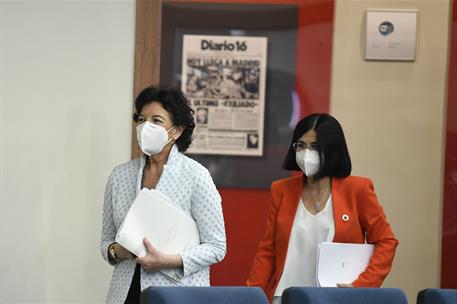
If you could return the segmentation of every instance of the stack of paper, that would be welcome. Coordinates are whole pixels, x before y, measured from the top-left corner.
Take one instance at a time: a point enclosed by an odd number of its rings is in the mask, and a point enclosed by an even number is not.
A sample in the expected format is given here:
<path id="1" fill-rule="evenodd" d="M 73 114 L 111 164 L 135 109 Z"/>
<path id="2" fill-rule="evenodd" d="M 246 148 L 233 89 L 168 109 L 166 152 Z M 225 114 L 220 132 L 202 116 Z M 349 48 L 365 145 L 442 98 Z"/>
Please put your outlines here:
<path id="1" fill-rule="evenodd" d="M 194 247 L 200 243 L 198 228 L 194 220 L 182 210 L 175 206 L 167 196 L 157 190 L 144 188 L 139 193 L 133 203 L 116 237 L 116 242 L 124 247 L 137 256 L 142 257 L 148 254 L 142 240 L 145 236 L 155 248 L 167 254 L 177 254 L 188 248 Z"/>
<path id="2" fill-rule="evenodd" d="M 316 268 L 316 273 L 318 285 L 322 287 L 337 287 L 336 283 L 352 283 L 366 268 L 373 253 L 374 245 L 368 244 L 336 243 L 323 242 L 325 243 L 319 243 L 318 248 Z"/>

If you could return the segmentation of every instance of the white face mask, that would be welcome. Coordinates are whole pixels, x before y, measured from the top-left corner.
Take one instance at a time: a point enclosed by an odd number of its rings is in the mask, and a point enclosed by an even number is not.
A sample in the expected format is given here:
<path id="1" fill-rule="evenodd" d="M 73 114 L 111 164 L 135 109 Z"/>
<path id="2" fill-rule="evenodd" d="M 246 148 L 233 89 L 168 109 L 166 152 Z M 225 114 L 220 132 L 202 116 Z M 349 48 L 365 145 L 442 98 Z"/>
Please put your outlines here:
<path id="1" fill-rule="evenodd" d="M 137 139 L 139 146 L 143 153 L 149 156 L 159 154 L 163 149 L 173 138 L 168 139 L 168 132 L 175 127 L 173 127 L 168 130 L 161 126 L 152 123 L 148 121 L 142 124 L 141 124 L 136 127 L 137 135 Z"/>
<path id="2" fill-rule="evenodd" d="M 320 165 L 320 161 L 319 154 L 317 151 L 312 151 L 308 149 L 307 149 L 300 151 L 296 152 L 296 161 L 301 170 L 304 172 L 307 177 L 310 177 L 316 175 L 319 170 Z"/>

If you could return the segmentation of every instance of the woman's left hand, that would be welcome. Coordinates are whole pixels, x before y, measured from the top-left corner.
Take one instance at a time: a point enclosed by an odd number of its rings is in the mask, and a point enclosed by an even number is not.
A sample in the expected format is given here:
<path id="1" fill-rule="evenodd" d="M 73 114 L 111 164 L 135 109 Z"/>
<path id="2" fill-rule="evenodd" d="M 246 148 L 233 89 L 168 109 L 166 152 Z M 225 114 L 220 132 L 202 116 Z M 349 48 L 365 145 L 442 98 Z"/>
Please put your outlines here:
<path id="1" fill-rule="evenodd" d="M 153 247 L 147 238 L 143 238 L 143 242 L 147 250 L 147 255 L 140 258 L 136 258 L 136 262 L 142 266 L 145 270 L 150 271 L 156 271 L 162 269 L 173 268 L 177 268 L 182 266 L 182 259 L 180 255 L 169 255 L 165 254 Z"/>
<path id="2" fill-rule="evenodd" d="M 342 288 L 353 288 L 355 287 L 351 284 L 341 283 L 337 283 L 337 287 Z"/>

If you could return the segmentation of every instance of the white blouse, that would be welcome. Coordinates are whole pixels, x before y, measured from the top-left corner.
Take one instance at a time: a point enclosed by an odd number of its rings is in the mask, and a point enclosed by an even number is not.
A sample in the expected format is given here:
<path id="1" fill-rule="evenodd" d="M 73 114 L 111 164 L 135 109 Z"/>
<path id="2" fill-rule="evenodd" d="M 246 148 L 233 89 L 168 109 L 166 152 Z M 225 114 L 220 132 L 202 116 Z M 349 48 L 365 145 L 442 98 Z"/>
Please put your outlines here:
<path id="1" fill-rule="evenodd" d="M 333 214 L 333 207 L 332 196 L 330 195 L 323 210 L 314 215 L 307 210 L 301 198 L 297 209 L 289 241 L 287 254 L 284 269 L 280 280 L 274 294 L 274 300 L 279 301 L 284 289 L 295 286 L 317 286 L 316 275 L 316 270 L 317 248 L 319 243 L 324 242 L 331 242 L 334 236 L 335 230 Z"/>

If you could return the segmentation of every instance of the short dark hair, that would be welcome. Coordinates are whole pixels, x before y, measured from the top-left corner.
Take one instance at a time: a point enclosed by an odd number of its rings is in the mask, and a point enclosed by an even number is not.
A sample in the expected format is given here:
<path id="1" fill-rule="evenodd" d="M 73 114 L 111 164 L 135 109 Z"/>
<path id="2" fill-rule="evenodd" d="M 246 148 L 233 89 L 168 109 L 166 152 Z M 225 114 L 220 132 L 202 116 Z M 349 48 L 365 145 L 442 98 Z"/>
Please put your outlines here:
<path id="1" fill-rule="evenodd" d="M 138 95 L 135 101 L 135 107 L 136 111 L 133 115 L 134 122 L 138 122 L 139 116 L 144 106 L 153 102 L 159 102 L 167 112 L 171 113 L 171 118 L 174 125 L 184 127 L 183 133 L 181 135 L 176 141 L 176 145 L 178 146 L 178 151 L 185 152 L 192 142 L 192 136 L 195 125 L 193 115 L 194 112 L 190 106 L 188 100 L 184 94 L 180 89 L 158 86 L 149 86 L 142 90 Z"/>
<path id="2" fill-rule="evenodd" d="M 287 170 L 301 170 L 296 162 L 296 154 L 292 145 L 305 133 L 312 129 L 316 132 L 317 147 L 320 159 L 320 169 L 314 177 L 318 179 L 326 176 L 331 177 L 345 177 L 351 175 L 352 166 L 344 134 L 340 123 L 331 115 L 323 113 L 316 113 L 305 117 L 299 122 L 295 128 L 289 149 L 283 164 L 283 168 Z"/>

